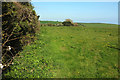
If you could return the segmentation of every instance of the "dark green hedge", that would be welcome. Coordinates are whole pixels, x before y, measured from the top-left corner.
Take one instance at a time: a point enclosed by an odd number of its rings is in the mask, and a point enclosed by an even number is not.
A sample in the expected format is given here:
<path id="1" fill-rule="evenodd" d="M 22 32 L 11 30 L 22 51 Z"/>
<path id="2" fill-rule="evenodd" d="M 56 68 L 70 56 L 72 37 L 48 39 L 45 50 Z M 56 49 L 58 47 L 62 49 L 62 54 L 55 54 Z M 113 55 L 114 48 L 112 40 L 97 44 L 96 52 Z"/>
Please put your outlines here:
<path id="1" fill-rule="evenodd" d="M 3 2 L 2 5 L 2 48 L 3 46 L 2 51 L 3 49 L 2 54 L 2 56 L 3 64 L 7 64 L 6 63 L 10 62 L 11 59 L 9 59 L 17 54 L 15 53 L 19 53 L 17 52 L 23 49 L 21 48 L 25 45 L 30 44 L 33 40 L 34 42 L 34 37 L 36 32 L 38 29 L 38 16 L 37 16 L 35 11 L 33 9 L 33 5 L 32 7 L 31 3 L 27 2 Z M 12 48 L 10 49 L 12 50 L 8 50 L 8 47 Z"/>

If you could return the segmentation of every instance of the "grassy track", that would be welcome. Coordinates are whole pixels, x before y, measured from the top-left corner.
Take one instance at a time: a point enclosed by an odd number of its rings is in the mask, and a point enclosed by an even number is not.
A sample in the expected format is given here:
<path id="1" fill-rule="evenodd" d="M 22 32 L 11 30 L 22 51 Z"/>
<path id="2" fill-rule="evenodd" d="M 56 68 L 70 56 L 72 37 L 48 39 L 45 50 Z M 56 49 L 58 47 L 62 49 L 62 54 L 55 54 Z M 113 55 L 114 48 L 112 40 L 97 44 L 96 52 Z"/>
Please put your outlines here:
<path id="1" fill-rule="evenodd" d="M 107 24 L 83 24 L 87 27 L 46 27 L 41 27 L 40 29 L 40 33 L 37 34 L 37 38 L 38 38 L 34 43 L 30 45 L 25 47 L 23 51 L 21 52 L 19 57 L 16 57 L 14 61 L 10 71 L 6 73 L 4 73 L 4 76 L 11 77 L 27 77 L 31 78 L 35 77 L 37 78 L 41 77 L 44 78 L 48 77 L 48 78 L 52 77 L 57 78 L 114 78 L 118 76 L 117 68 L 118 64 L 118 50 L 116 49 L 118 46 L 118 34 L 117 25 Z"/>

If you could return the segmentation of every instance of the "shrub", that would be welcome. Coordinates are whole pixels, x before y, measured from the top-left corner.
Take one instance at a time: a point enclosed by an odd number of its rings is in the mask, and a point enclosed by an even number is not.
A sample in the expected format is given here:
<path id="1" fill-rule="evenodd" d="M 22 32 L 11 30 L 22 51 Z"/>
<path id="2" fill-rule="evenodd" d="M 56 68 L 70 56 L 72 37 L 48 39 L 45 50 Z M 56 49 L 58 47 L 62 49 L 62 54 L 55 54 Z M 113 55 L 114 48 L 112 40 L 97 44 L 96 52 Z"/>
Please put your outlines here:
<path id="1" fill-rule="evenodd" d="M 74 26 L 78 26 L 78 24 L 77 23 L 73 23 Z"/>
<path id="2" fill-rule="evenodd" d="M 73 21 L 71 19 L 67 19 L 64 21 L 71 22 L 73 25 Z"/>
<path id="3" fill-rule="evenodd" d="M 63 22 L 61 23 L 65 26 L 73 26 L 73 21 L 71 19 L 67 19 Z"/>
<path id="4" fill-rule="evenodd" d="M 28 2 L 21 3 L 19 2 L 20 3 L 14 2 L 3 2 L 2 5 L 2 43 L 3 51 L 2 49 L 3 53 L 2 51 L 3 57 L 2 55 L 3 64 L 5 64 L 11 57 L 15 56 L 16 53 L 18 53 L 18 51 L 22 50 L 22 48 L 23 46 L 28 44 L 33 41 L 34 41 L 34 37 L 36 32 L 38 28 L 38 17 L 33 9 L 33 6 Z M 9 45 L 12 48 L 11 51 L 8 51 L 7 49 Z"/>
<path id="5" fill-rule="evenodd" d="M 53 26 L 53 24 L 49 23 L 47 23 L 47 26 Z"/>
<path id="6" fill-rule="evenodd" d="M 58 24 L 55 25 L 57 26 L 63 26 L 63 24 L 62 23 L 58 23 Z"/>

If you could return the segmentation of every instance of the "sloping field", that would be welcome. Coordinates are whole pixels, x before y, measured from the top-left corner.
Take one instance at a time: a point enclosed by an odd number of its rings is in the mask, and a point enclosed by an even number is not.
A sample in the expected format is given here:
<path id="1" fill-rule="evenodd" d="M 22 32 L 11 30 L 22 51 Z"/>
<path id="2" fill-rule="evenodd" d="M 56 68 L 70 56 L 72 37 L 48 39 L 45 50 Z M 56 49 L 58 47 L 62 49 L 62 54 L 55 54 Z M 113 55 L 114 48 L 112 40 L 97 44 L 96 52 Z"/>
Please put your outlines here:
<path id="1" fill-rule="evenodd" d="M 24 47 L 24 49 L 20 54 L 20 55 L 15 58 L 10 68 L 12 70 L 7 70 L 5 71 L 7 72 L 2 75 L 6 77 L 21 78 L 26 78 L 24 77 L 33 78 L 117 78 L 118 76 L 118 30 L 118 26 L 117 25 L 107 24 L 83 24 L 87 27 L 64 27 L 66 26 L 60 27 L 49 27 L 45 26 L 40 28 L 40 33 L 37 33 L 36 38 L 37 36 L 37 40 L 32 44 Z"/>

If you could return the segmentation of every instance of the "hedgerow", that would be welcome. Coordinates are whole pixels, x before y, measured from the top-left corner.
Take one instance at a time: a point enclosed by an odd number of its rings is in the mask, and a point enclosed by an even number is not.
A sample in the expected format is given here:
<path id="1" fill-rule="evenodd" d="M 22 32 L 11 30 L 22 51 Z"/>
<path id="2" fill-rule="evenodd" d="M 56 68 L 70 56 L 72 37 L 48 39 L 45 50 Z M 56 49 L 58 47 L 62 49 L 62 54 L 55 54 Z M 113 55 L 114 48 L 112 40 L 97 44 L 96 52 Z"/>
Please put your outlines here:
<path id="1" fill-rule="evenodd" d="M 29 44 L 34 41 L 35 37 L 35 34 L 38 29 L 39 29 L 38 27 L 39 23 L 38 18 L 39 18 L 36 14 L 36 13 L 33 9 L 33 7 L 30 2 L 3 2 L 2 5 L 2 64 L 5 64 L 3 65 L 9 66 L 9 65 L 12 61 L 15 55 L 17 55 L 17 54 L 21 49 L 22 51 L 23 46 Z"/>

